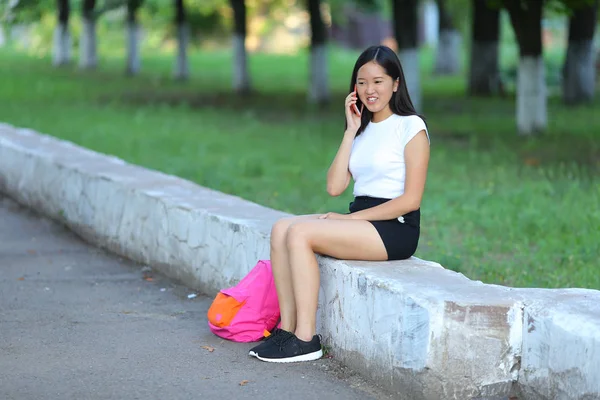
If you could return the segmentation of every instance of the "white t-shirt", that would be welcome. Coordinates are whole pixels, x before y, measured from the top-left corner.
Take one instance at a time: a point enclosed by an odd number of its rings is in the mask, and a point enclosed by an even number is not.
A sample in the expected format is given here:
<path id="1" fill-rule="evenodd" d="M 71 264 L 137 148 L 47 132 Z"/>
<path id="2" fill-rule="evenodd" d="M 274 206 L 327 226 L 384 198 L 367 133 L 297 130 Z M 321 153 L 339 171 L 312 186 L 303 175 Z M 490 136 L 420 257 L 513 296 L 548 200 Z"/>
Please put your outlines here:
<path id="1" fill-rule="evenodd" d="M 349 170 L 355 182 L 353 192 L 354 196 L 366 196 L 391 199 L 404 194 L 405 177 L 406 173 L 404 153 L 406 144 L 417 135 L 421 130 L 425 130 L 429 139 L 425 123 L 421 118 L 415 115 L 409 116 L 401 116 L 394 114 L 379 123 L 370 122 L 362 133 L 354 139 L 349 162 Z"/>

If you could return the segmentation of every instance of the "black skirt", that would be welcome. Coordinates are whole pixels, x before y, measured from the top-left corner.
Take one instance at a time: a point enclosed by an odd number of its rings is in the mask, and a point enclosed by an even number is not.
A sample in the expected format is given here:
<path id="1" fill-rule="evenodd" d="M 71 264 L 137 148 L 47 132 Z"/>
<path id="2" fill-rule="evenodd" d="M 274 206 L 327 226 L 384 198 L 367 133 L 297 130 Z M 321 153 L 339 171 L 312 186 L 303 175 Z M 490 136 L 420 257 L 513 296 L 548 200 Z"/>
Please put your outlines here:
<path id="1" fill-rule="evenodd" d="M 387 251 L 388 260 L 400 260 L 410 258 L 417 250 L 420 233 L 420 210 L 416 210 L 408 213 L 402 216 L 403 222 L 397 219 L 374 221 L 368 221 L 375 227 L 381 238 Z M 387 199 L 361 196 L 357 196 L 349 206 L 349 211 L 352 213 L 373 207 L 385 203 L 391 199 Z"/>

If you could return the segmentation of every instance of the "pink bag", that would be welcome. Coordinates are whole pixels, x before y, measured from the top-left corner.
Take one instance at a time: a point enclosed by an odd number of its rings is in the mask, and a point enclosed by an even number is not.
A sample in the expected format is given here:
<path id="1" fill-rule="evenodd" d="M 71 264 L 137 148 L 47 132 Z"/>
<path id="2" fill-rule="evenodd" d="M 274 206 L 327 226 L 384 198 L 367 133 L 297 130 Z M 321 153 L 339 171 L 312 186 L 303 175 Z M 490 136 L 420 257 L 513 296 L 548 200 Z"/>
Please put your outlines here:
<path id="1" fill-rule="evenodd" d="M 260 260 L 255 266 L 236 286 L 221 290 L 217 295 L 207 313 L 209 329 L 216 335 L 226 339 L 238 342 L 250 342 L 257 341 L 268 335 L 278 322 L 280 315 L 277 295 L 272 272 L 270 260 Z"/>

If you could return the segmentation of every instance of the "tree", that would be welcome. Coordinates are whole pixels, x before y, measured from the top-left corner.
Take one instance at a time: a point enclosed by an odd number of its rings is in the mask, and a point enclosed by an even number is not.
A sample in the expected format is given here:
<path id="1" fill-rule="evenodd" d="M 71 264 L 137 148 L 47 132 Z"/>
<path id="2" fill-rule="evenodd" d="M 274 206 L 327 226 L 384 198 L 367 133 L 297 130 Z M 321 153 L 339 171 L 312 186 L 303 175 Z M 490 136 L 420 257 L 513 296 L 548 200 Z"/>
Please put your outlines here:
<path id="1" fill-rule="evenodd" d="M 311 40 L 310 53 L 310 78 L 309 101 L 316 103 L 323 103 L 329 100 L 328 74 L 327 55 L 326 43 L 327 39 L 326 29 L 322 17 L 320 7 L 320 0 L 307 0 L 308 9 L 310 16 Z"/>
<path id="2" fill-rule="evenodd" d="M 69 25 L 70 7 L 69 0 L 57 0 L 58 22 L 56 29 L 55 27 L 53 42 L 53 65 L 58 66 L 64 65 L 70 63 L 71 59 L 71 50 L 72 42 L 69 30 Z"/>
<path id="3" fill-rule="evenodd" d="M 419 111 L 421 107 L 421 93 L 419 63 L 419 54 L 417 38 L 417 6 L 418 0 L 393 0 L 393 14 L 394 32 L 398 47 L 398 55 L 402 65 L 409 93 L 414 106 Z"/>
<path id="4" fill-rule="evenodd" d="M 45 14 L 56 12 L 57 0 L 0 0 L 0 22 L 8 25 L 16 23 L 29 23 L 37 21 Z"/>
<path id="5" fill-rule="evenodd" d="M 442 75 L 452 75 L 460 72 L 460 55 L 461 35 L 455 26 L 450 12 L 446 6 L 446 0 L 435 0 L 438 8 L 439 20 L 438 28 L 439 34 L 439 39 L 437 48 L 436 65 L 435 63 L 434 73 Z"/>
<path id="6" fill-rule="evenodd" d="M 230 0 L 231 6 L 234 12 L 234 26 L 233 49 L 234 60 L 233 61 L 233 87 L 236 92 L 240 94 L 244 94 L 250 92 L 250 79 L 247 66 L 246 36 L 247 32 L 246 15 L 246 8 L 244 0 Z"/>
<path id="7" fill-rule="evenodd" d="M 96 0 L 83 0 L 82 5 L 82 29 L 79 46 L 80 50 L 80 57 L 79 64 L 82 69 L 94 69 L 97 65 L 97 48 L 96 25 L 96 16 L 94 12 L 94 9 L 96 5 Z"/>
<path id="8" fill-rule="evenodd" d="M 518 0 L 504 0 L 505 6 L 509 12 L 510 18 L 519 46 L 519 64 L 517 76 L 517 106 L 516 115 L 518 131 L 523 135 L 528 135 L 545 130 L 547 123 L 547 107 L 545 73 L 544 61 L 542 55 L 542 36 L 541 25 L 544 0 L 532 0 L 525 2 Z"/>
<path id="9" fill-rule="evenodd" d="M 471 48 L 470 55 L 470 66 L 468 86 L 468 92 L 470 95 L 483 96 L 492 96 L 502 92 L 502 84 L 499 71 L 498 52 L 498 46 L 500 30 L 500 9 L 490 5 L 490 0 L 472 0 Z"/>
<path id="10" fill-rule="evenodd" d="M 566 104 L 577 104 L 592 101 L 594 97 L 596 82 L 594 38 L 597 20 L 598 8 L 598 0 L 587 3 L 580 6 L 572 5 L 572 14 L 569 19 L 569 27 L 567 52 L 563 68 L 563 99 Z"/>
<path id="11" fill-rule="evenodd" d="M 127 0 L 127 54 L 126 75 L 136 75 L 140 69 L 140 28 L 137 19 L 137 13 L 143 2 L 143 0 Z"/>
<path id="12" fill-rule="evenodd" d="M 189 72 L 187 50 L 190 35 L 186 15 L 184 0 L 174 0 L 175 12 L 175 22 L 177 34 L 178 52 L 176 61 L 174 74 L 176 79 L 185 80 L 189 77 Z"/>

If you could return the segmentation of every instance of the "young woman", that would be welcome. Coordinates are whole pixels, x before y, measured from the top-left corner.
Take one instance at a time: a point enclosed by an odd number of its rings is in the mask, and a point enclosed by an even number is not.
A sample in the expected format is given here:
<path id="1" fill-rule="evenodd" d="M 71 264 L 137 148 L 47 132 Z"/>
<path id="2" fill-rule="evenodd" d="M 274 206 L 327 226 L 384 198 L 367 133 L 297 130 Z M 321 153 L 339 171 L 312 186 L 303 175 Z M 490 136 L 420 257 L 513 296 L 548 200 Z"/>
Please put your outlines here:
<path id="1" fill-rule="evenodd" d="M 345 99 L 346 127 L 341 144 L 327 174 L 327 192 L 333 196 L 340 196 L 354 178 L 354 198 L 347 215 L 330 212 L 326 214 L 298 216 L 277 221 L 271 229 L 271 260 L 281 314 L 281 329 L 276 329 L 268 339 L 250 350 L 250 355 L 267 362 L 287 362 L 316 360 L 322 356 L 320 337 L 316 333 L 316 317 L 320 276 L 315 253 L 346 260 L 368 260 L 377 261 L 407 259 L 417 250 L 420 230 L 420 204 L 424 190 L 429 159 L 429 139 L 426 126 L 422 118 L 417 115 L 409 95 L 400 61 L 392 50 L 384 46 L 373 46 L 364 51 L 359 57 L 354 67 L 350 87 L 352 92 Z"/>

